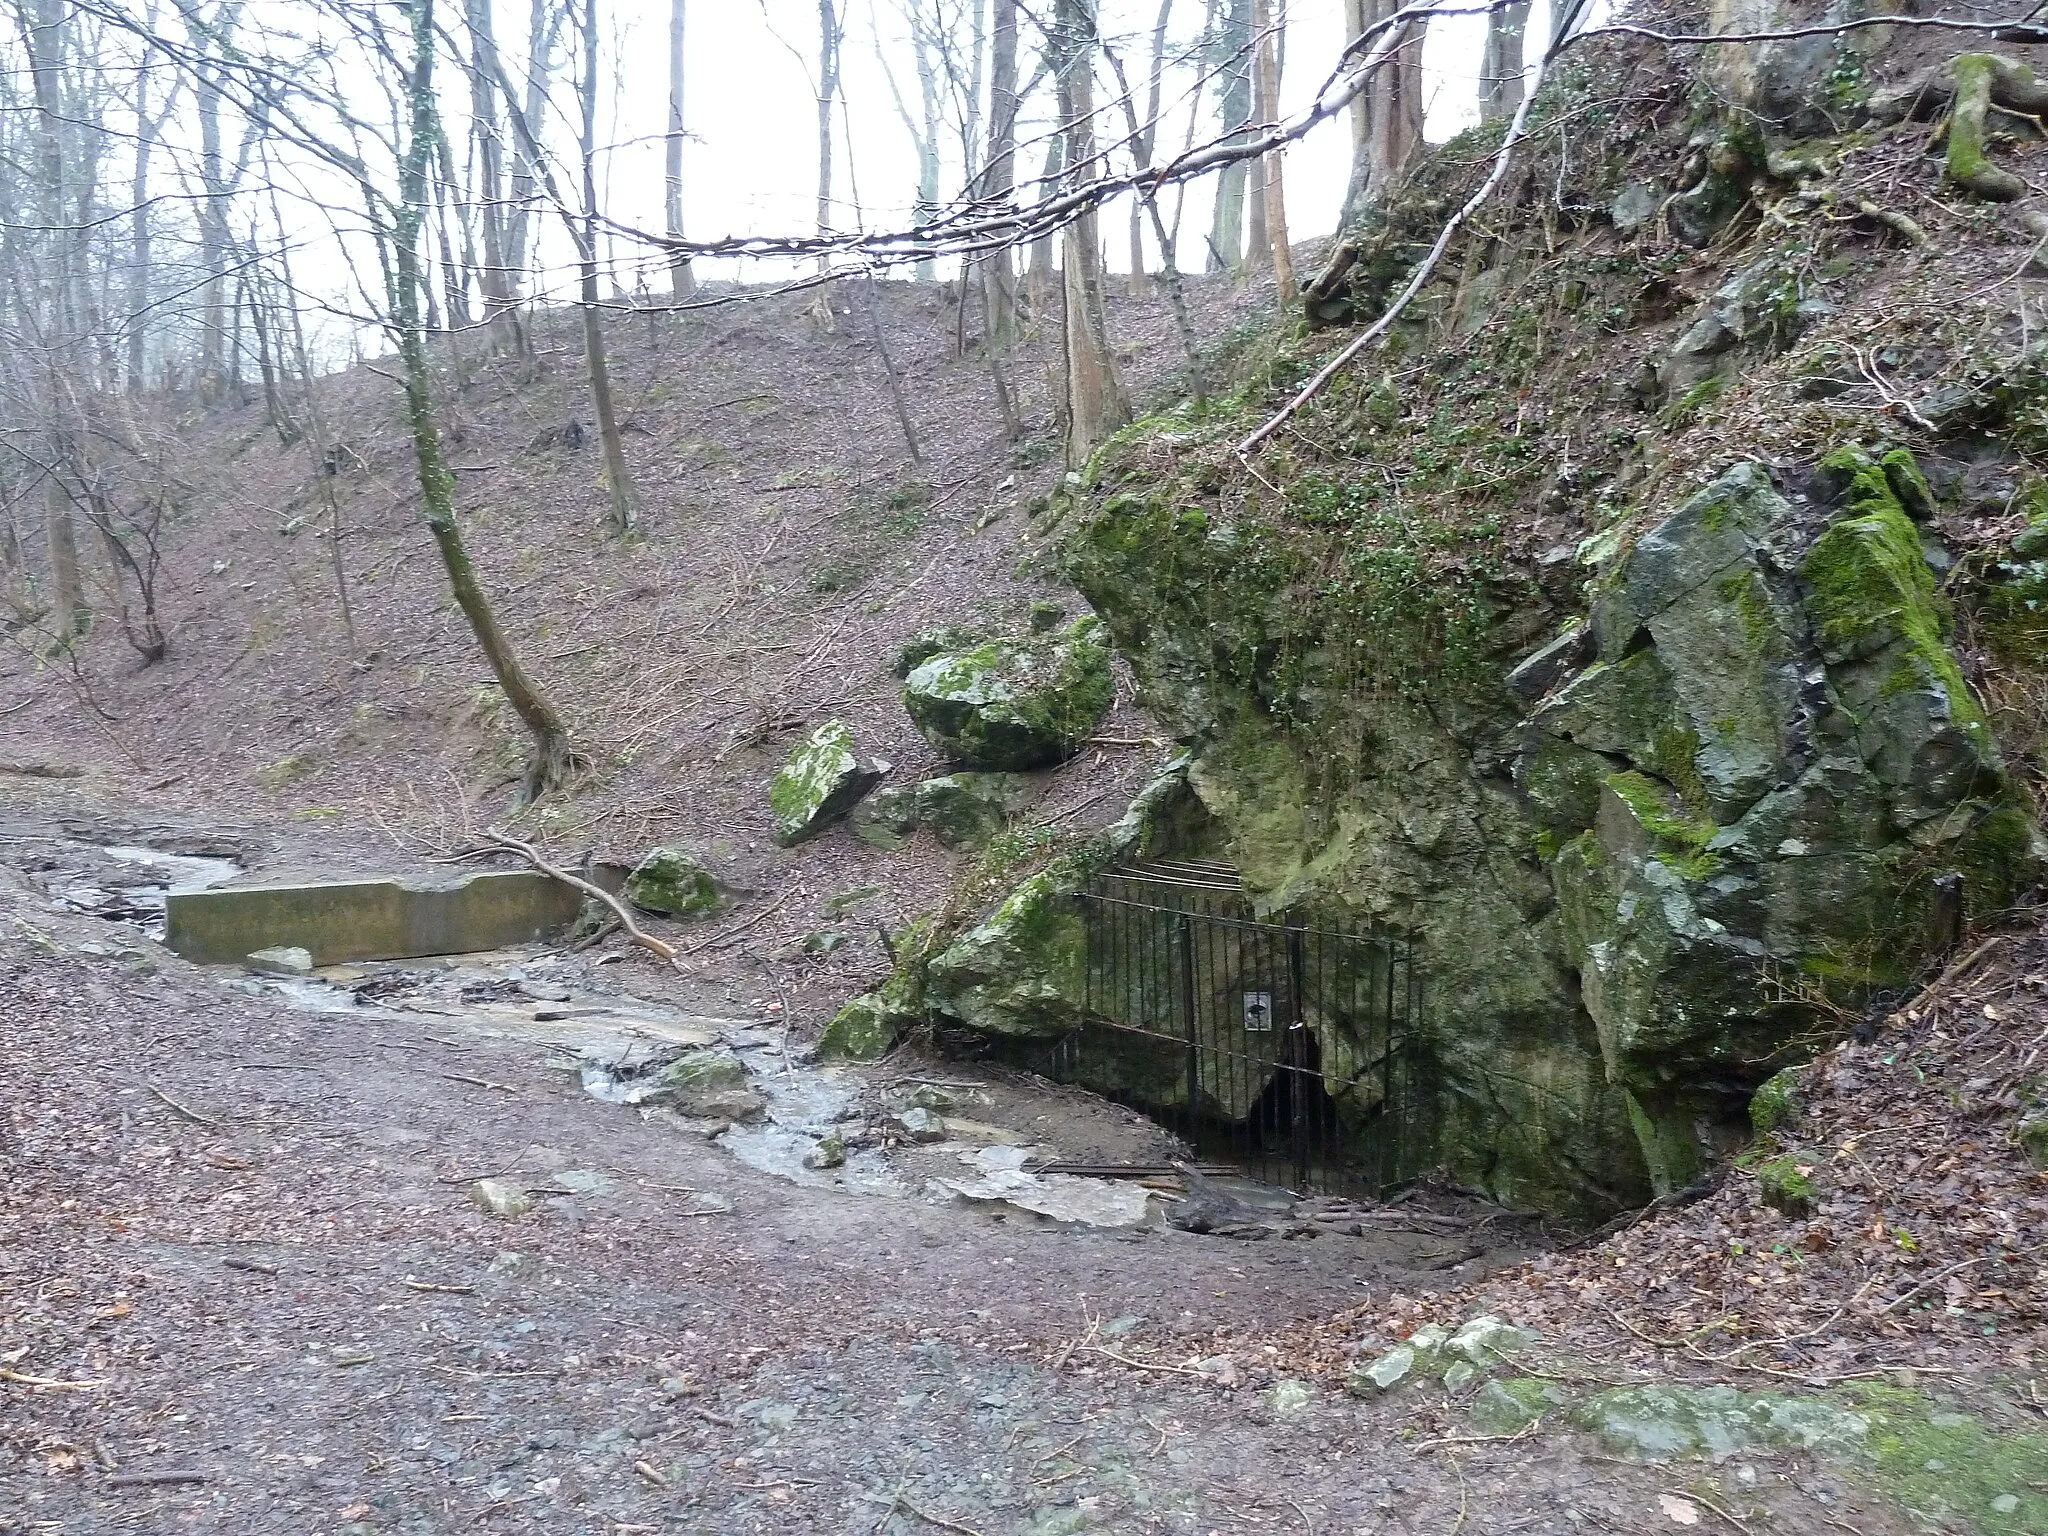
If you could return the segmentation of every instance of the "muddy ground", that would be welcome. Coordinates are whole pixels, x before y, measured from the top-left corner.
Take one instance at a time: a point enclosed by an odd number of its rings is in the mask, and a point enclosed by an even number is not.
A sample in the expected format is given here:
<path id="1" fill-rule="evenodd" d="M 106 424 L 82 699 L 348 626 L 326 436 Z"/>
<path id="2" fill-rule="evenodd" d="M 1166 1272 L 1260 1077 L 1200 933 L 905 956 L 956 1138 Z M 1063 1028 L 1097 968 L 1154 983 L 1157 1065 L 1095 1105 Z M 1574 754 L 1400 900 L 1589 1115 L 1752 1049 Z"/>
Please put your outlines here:
<path id="1" fill-rule="evenodd" d="M 76 837 L 145 836 L 202 852 L 207 829 L 57 796 L 0 827 L 0 996 L 6 1003 L 4 1193 L 0 1195 L 0 1530 L 293 1532 L 1478 1532 L 1670 1530 L 1674 1494 L 1742 1518 L 1744 1530 L 1909 1529 L 1822 1468 L 1739 1458 L 1715 1469 L 1626 1466 L 1564 1435 L 1484 1441 L 1427 1395 L 1368 1405 L 1323 1378 L 1302 1408 L 1276 1401 L 1286 1334 L 1377 1295 L 1454 1296 L 1538 1241 L 1526 1224 L 1475 1222 L 1495 1245 L 1477 1257 L 1439 1231 L 1240 1242 L 1152 1225 L 1114 1232 L 1050 1223 L 1013 1209 L 930 1197 L 917 1185 L 961 1149 L 944 1144 L 898 1155 L 911 1192 L 897 1199 L 796 1182 L 742 1163 L 701 1134 L 586 1094 L 556 1042 L 454 1009 L 305 1012 L 236 971 L 193 969 L 121 923 L 82 914 L 46 894 L 98 857 Z M 866 1103 L 920 1077 L 968 1085 L 974 1113 L 1076 1157 L 1142 1159 L 1162 1152 L 1159 1132 L 1117 1107 L 980 1066 L 896 1060 L 875 1069 Z M 767 1038 L 780 1032 L 760 974 L 730 952 L 687 978 L 594 953 L 495 958 Z M 242 827 L 223 844 L 302 867 L 317 851 L 302 838 Z M 485 1215 L 470 1194 L 483 1175 L 531 1192 L 535 1209 L 512 1220 Z"/>

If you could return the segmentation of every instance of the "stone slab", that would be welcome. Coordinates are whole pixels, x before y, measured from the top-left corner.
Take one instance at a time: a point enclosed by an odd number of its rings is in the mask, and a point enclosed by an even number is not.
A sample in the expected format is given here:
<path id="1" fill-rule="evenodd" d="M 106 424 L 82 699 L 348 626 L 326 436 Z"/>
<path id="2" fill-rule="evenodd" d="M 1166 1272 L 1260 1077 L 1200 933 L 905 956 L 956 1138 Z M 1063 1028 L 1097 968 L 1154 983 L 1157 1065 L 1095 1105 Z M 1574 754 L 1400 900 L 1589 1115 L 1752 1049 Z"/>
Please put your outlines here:
<path id="1" fill-rule="evenodd" d="M 167 897 L 166 946 L 186 959 L 203 964 L 241 963 L 252 951 L 294 945 L 310 952 L 316 967 L 360 960 L 407 958 L 502 948 L 552 938 L 576 920 L 583 898 L 579 892 L 532 871 L 495 871 L 442 882 L 371 880 L 210 889 Z"/>

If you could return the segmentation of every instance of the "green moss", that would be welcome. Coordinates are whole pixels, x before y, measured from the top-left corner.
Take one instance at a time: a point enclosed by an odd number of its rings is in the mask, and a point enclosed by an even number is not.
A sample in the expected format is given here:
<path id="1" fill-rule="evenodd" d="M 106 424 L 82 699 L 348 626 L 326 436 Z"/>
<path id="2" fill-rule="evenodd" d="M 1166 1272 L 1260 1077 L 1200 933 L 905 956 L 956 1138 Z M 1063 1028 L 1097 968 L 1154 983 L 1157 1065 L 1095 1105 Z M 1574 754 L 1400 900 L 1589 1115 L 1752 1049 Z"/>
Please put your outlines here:
<path id="1" fill-rule="evenodd" d="M 1884 454 L 1879 462 L 1889 487 L 1902 509 L 1913 519 L 1924 520 L 1934 515 L 1936 508 L 1932 490 L 1912 453 L 1905 448 L 1894 448 Z"/>
<path id="2" fill-rule="evenodd" d="M 1798 1089 L 1802 1068 L 1793 1067 L 1781 1070 L 1758 1088 L 1750 1101 L 1749 1113 L 1753 1129 L 1758 1137 L 1766 1137 L 1802 1113 Z"/>
<path id="3" fill-rule="evenodd" d="M 631 904 L 643 910 L 670 917 L 689 918 L 713 915 L 724 907 L 724 896 L 712 875 L 684 850 L 659 846 L 646 855 L 625 882 L 624 895 Z"/>
<path id="4" fill-rule="evenodd" d="M 1631 770 L 1608 776 L 1605 783 L 1627 806 L 1638 823 L 1656 838 L 1689 853 L 1701 852 L 1719 829 L 1709 818 L 1686 814 L 1686 810 L 1673 806 L 1665 791 L 1644 774 Z"/>
<path id="5" fill-rule="evenodd" d="M 1992 1536 L 2037 1536 L 2048 1529 L 2048 1435 L 1997 1432 L 1979 1416 L 1953 1411 L 1920 1394 L 1896 1388 L 1857 1385 L 1839 1396 L 1869 1424 L 1862 1447 L 1871 1480 L 1886 1494 L 1925 1519 L 1945 1524 L 1955 1522 Z"/>
<path id="6" fill-rule="evenodd" d="M 1991 162 L 1986 145 L 1986 117 L 1993 80 L 2000 61 L 1990 54 L 1961 54 L 1950 63 L 1955 86 L 1954 106 L 1949 119 L 1947 143 L 1947 173 L 1957 185 L 1991 201 L 2011 201 L 2025 194 L 2025 181 Z"/>
<path id="7" fill-rule="evenodd" d="M 1801 567 L 1810 590 L 1805 604 L 1825 650 L 1835 659 L 1872 655 L 1894 644 L 1901 650 L 1888 688 L 1935 688 L 1947 697 L 1951 720 L 1975 733 L 1984 733 L 1984 716 L 1946 643 L 1947 612 L 1914 530 L 1881 468 L 1858 449 L 1844 449 L 1826 458 L 1822 468 L 1841 474 L 1848 500 L 1843 514 L 1815 544 Z"/>
<path id="8" fill-rule="evenodd" d="M 1705 408 L 1719 399 L 1727 390 L 1729 382 L 1726 376 L 1716 374 L 1695 384 L 1676 400 L 1665 406 L 1658 414 L 1658 424 L 1668 429 L 1674 429 L 1687 424 Z"/>
<path id="9" fill-rule="evenodd" d="M 1790 1217 L 1802 1218 L 1813 1213 L 1818 1193 L 1813 1174 L 1815 1165 L 1810 1157 L 1789 1154 L 1758 1163 L 1752 1171 L 1758 1182 L 1761 1198 L 1765 1204 Z"/>
<path id="10" fill-rule="evenodd" d="M 256 773 L 256 781 L 262 788 L 274 792 L 312 774 L 318 766 L 317 758 L 311 754 L 293 754 L 270 763 Z"/>

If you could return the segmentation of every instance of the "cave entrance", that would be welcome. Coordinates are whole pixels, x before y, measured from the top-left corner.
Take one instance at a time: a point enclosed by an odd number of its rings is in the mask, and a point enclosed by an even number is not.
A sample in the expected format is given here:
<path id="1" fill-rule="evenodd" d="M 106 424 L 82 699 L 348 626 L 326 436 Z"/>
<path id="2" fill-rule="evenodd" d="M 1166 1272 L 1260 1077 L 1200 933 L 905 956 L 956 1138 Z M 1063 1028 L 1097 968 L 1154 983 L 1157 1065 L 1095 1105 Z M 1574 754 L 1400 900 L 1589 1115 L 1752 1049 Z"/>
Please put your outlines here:
<path id="1" fill-rule="evenodd" d="M 1429 1160 L 1434 1081 L 1417 1038 L 1421 986 L 1413 939 L 1380 928 L 1343 925 L 1303 914 L 1268 920 L 1255 916 L 1235 867 L 1214 862 L 1157 860 L 1121 866 L 1096 878 L 1082 895 L 1087 929 L 1085 1000 L 1088 1023 L 1053 1046 L 1041 1068 L 1056 1079 L 1092 1087 L 1160 1119 L 1205 1157 L 1234 1164 L 1247 1176 L 1306 1192 L 1380 1195 L 1417 1175 Z"/>

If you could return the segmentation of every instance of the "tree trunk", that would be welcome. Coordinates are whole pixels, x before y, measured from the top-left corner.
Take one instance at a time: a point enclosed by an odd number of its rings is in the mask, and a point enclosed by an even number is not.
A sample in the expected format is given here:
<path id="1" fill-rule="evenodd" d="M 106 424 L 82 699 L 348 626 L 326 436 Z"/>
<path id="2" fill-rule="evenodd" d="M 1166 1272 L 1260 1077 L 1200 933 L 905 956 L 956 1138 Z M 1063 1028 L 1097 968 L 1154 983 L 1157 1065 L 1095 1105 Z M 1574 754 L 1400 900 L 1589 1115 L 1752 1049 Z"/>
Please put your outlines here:
<path id="1" fill-rule="evenodd" d="M 598 194 L 596 167 L 596 116 L 598 85 L 597 0 L 584 0 L 584 73 L 582 83 L 581 153 L 583 204 L 583 233 L 579 251 L 581 312 L 587 366 L 610 503 L 609 530 L 622 537 L 637 535 L 639 524 L 637 502 L 617 423 L 602 330 L 599 281 Z"/>
<path id="2" fill-rule="evenodd" d="M 66 65 L 68 7 L 65 0 L 36 0 L 33 18 L 23 17 L 36 105 L 38 202 L 50 243 L 43 277 L 45 294 L 43 383 L 47 415 L 43 424 L 48 456 L 44 484 L 45 538 L 52 589 L 51 627 L 60 640 L 68 640 L 84 632 L 90 617 L 81 580 L 70 497 L 61 477 L 70 452 L 65 423 L 72 395 L 62 375 L 62 357 L 67 354 L 72 334 L 72 240 L 66 188 L 67 162 L 61 85 Z"/>
<path id="3" fill-rule="evenodd" d="M 684 237 L 683 182 L 685 54 L 685 22 L 686 0 L 672 0 L 669 31 L 669 88 L 667 134 L 665 146 L 665 199 L 666 233 L 676 241 Z M 670 256 L 671 296 L 679 304 L 695 295 L 697 281 L 688 255 L 678 252 Z"/>
<path id="4" fill-rule="evenodd" d="M 1096 213 L 1090 208 L 1066 228 L 1063 247 L 1064 343 L 1066 386 L 1066 461 L 1069 467 L 1080 468 L 1103 442 L 1130 419 L 1130 409 L 1117 374 L 1107 331 L 1100 240 Z M 1066 163 L 1072 180 L 1084 179 L 1095 158 L 1093 60 L 1097 39 L 1092 10 L 1086 0 L 1058 0 L 1055 29 L 1058 39 L 1058 96 Z"/>
<path id="5" fill-rule="evenodd" d="M 523 350 L 508 251 L 509 218 L 506 206 L 504 146 L 496 80 L 499 68 L 490 0 L 466 0 L 466 18 L 473 53 L 468 68 L 471 128 L 477 150 L 477 198 L 483 259 L 478 273 L 486 332 L 493 349 Z"/>
<path id="6" fill-rule="evenodd" d="M 454 595 L 511 706 L 528 729 L 532 743 L 520 804 L 529 804 L 561 782 L 571 765 L 570 736 L 557 710 L 526 675 L 498 625 L 469 557 L 455 516 L 453 479 L 447 465 L 431 393 L 431 372 L 420 314 L 422 275 L 419 246 L 429 211 L 429 171 L 437 129 L 432 78 L 434 0 L 409 0 L 414 59 L 408 92 L 409 138 L 402 164 L 401 195 L 392 230 L 392 323 L 401 356 L 409 428 L 421 490 L 422 513 L 440 555 Z"/>
<path id="7" fill-rule="evenodd" d="M 138 70 L 135 89 L 137 124 L 130 195 L 132 201 L 129 268 L 127 289 L 125 390 L 131 395 L 142 391 L 147 359 L 147 345 L 151 327 L 147 317 L 152 279 L 152 225 L 149 188 L 154 147 L 170 103 L 170 96 L 156 117 L 148 111 L 149 70 Z"/>
<path id="8" fill-rule="evenodd" d="M 1270 250 L 1280 312 L 1284 318 L 1295 301 L 1297 290 L 1285 206 L 1282 151 L 1277 148 L 1263 157 L 1264 224 Z M 1276 15 L 1275 0 L 1256 0 L 1256 23 L 1260 36 L 1257 57 L 1258 116 L 1262 126 L 1276 123 L 1280 116 L 1280 56 L 1285 24 L 1284 15 Z"/>
<path id="9" fill-rule="evenodd" d="M 1252 107 L 1252 72 L 1253 0 L 1226 0 L 1217 41 L 1223 57 L 1218 70 L 1219 119 L 1230 143 L 1243 142 Z M 1229 166 L 1219 175 L 1209 243 L 1208 271 L 1229 271 L 1239 264 L 1245 249 L 1243 224 L 1246 194 L 1247 167 L 1241 162 Z"/>
<path id="10" fill-rule="evenodd" d="M 1398 179 L 1422 141 L 1423 125 L 1422 28 L 1411 22 L 1401 29 L 1398 46 L 1352 104 L 1353 154 L 1351 174 L 1340 225 L 1347 228 Z M 1344 0 L 1348 37 L 1354 38 L 1400 9 L 1400 0 Z"/>
<path id="11" fill-rule="evenodd" d="M 828 236 L 832 230 L 833 148 L 832 116 L 839 83 L 840 47 L 843 30 L 842 20 L 835 10 L 835 0 L 818 0 L 820 48 L 816 103 L 818 172 L 815 210 L 816 232 L 820 238 Z M 828 271 L 829 261 L 822 253 L 819 257 L 819 272 Z"/>
<path id="12" fill-rule="evenodd" d="M 543 115 L 553 71 L 556 47 L 567 6 L 547 0 L 532 0 L 529 22 L 528 69 L 523 85 L 523 99 L 515 99 L 510 89 L 504 91 L 507 111 L 518 116 L 516 140 L 520 147 L 515 159 L 511 180 L 510 214 L 506 237 L 505 267 L 506 291 L 515 304 L 523 291 L 529 252 L 530 220 L 536 186 L 545 171 L 541 158 Z M 521 329 L 521 344 L 531 344 Z"/>
<path id="13" fill-rule="evenodd" d="M 978 190 L 978 198 L 995 209 L 1008 209 L 1015 201 L 1016 125 L 1018 113 L 1018 0 L 993 0 L 991 23 L 990 98 L 987 159 Z M 1006 371 L 1017 328 L 1016 281 L 1011 248 L 1004 246 L 978 259 L 984 299 L 983 332 L 998 406 L 1006 435 L 1013 438 L 1021 431 L 1021 420 Z"/>
<path id="14" fill-rule="evenodd" d="M 1479 85 L 1480 123 L 1489 125 L 1511 119 L 1523 95 L 1524 43 L 1530 7 L 1528 0 L 1489 13 Z"/>
<path id="15" fill-rule="evenodd" d="M 1035 239 L 1030 244 L 1026 277 L 1027 304 L 1034 319 L 1049 309 L 1054 283 L 1054 243 L 1058 236 L 1049 234 Z M 1053 196 L 1058 188 L 1064 164 L 1065 135 L 1055 133 L 1048 136 L 1038 200 L 1043 201 Z"/>

